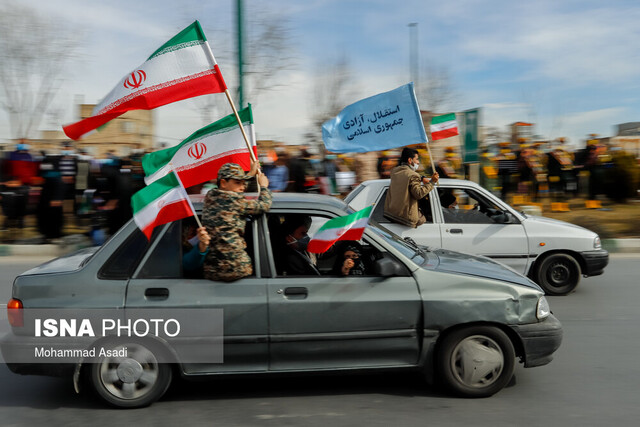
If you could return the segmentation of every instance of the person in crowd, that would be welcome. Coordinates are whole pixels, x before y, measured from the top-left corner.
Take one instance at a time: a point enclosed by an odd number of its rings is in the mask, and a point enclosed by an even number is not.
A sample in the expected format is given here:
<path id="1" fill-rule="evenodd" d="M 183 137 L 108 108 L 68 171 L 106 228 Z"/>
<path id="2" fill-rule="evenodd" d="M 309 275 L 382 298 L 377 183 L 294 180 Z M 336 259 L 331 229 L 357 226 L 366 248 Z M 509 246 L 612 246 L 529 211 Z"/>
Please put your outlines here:
<path id="1" fill-rule="evenodd" d="M 41 192 L 36 211 L 37 223 L 39 232 L 44 236 L 45 241 L 61 238 L 64 221 L 63 214 L 64 186 L 56 163 L 57 158 L 53 156 L 46 156 L 40 165 L 41 175 L 44 181 L 42 187 Z"/>
<path id="2" fill-rule="evenodd" d="M 356 183 L 359 184 L 365 181 L 379 178 L 378 167 L 378 156 L 376 152 L 366 152 L 362 153 L 359 153 L 355 156 L 354 161 L 356 176 Z"/>
<path id="3" fill-rule="evenodd" d="M 258 162 L 253 162 L 249 175 L 245 173 L 239 165 L 234 163 L 227 163 L 219 169 L 217 178 L 218 188 L 211 189 L 205 196 L 202 218 L 202 222 L 210 236 L 210 250 L 204 260 L 204 277 L 210 280 L 233 281 L 253 274 L 251 259 L 245 250 L 247 246 L 244 237 L 247 216 L 267 212 L 271 208 L 272 194 L 268 188 L 269 182 L 268 177 L 258 170 Z M 247 181 L 256 176 L 260 189 L 259 197 L 255 200 L 249 200 L 244 197 Z"/>
<path id="4" fill-rule="evenodd" d="M 401 154 L 400 164 L 393 169 L 391 173 L 390 185 L 387 194 L 384 207 L 384 215 L 391 220 L 398 223 L 409 226 L 414 228 L 426 222 L 426 216 L 419 208 L 419 201 L 425 198 L 433 189 L 439 178 L 439 174 L 435 172 L 430 179 L 426 177 L 421 177 L 417 170 L 420 164 L 419 153 L 414 149 L 405 146 Z"/>
<path id="5" fill-rule="evenodd" d="M 514 175 L 518 172 L 518 163 L 516 154 L 511 151 L 510 143 L 505 141 L 498 144 L 500 148 L 499 153 L 495 158 L 498 166 L 498 174 L 501 190 L 500 198 L 505 201 L 507 200 L 508 193 L 512 192 L 516 179 Z"/>
<path id="6" fill-rule="evenodd" d="M 436 169 L 439 174 L 442 178 L 450 178 L 452 179 L 461 178 L 459 172 L 461 164 L 461 160 L 455 151 L 454 147 L 447 147 L 445 150 L 444 156 L 437 164 Z"/>
<path id="7" fill-rule="evenodd" d="M 267 174 L 272 192 L 285 192 L 289 183 L 289 170 L 287 166 L 288 161 L 286 151 L 282 151 L 277 153 L 277 158 L 274 163 L 273 167 L 268 170 Z"/>

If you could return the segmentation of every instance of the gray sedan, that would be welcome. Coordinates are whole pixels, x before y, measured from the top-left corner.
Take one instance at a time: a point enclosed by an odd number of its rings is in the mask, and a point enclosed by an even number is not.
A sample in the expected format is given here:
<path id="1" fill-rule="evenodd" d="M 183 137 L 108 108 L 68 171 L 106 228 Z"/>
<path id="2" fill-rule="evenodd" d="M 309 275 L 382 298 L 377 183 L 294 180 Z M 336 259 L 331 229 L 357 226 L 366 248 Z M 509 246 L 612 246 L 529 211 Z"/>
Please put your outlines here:
<path id="1" fill-rule="evenodd" d="M 562 340 L 562 326 L 551 313 L 542 290 L 533 281 L 490 259 L 444 250 L 432 250 L 400 238 L 372 220 L 359 244 L 365 274 L 340 276 L 334 267 L 341 261 L 340 245 L 314 259 L 317 273 L 301 276 L 289 270 L 285 258 L 283 224 L 301 214 L 311 219 L 310 236 L 327 220 L 353 212 L 341 201 L 330 197 L 298 194 L 276 194 L 271 212 L 247 219 L 245 235 L 255 274 L 232 283 L 207 281 L 196 272 L 185 272 L 181 262 L 188 219 L 157 227 L 150 242 L 131 221 L 100 248 L 91 248 L 46 263 L 17 277 L 8 307 L 11 330 L 0 341 L 5 362 L 16 374 L 71 375 L 78 390 L 85 383 L 109 404 L 120 407 L 138 407 L 150 404 L 164 395 L 174 375 L 191 378 L 236 374 L 281 374 L 318 372 L 389 371 L 413 371 L 431 381 L 438 379 L 452 393 L 467 397 L 485 397 L 500 391 L 510 380 L 518 359 L 526 368 L 548 364 Z M 201 200 L 194 200 L 197 211 L 201 208 Z"/>

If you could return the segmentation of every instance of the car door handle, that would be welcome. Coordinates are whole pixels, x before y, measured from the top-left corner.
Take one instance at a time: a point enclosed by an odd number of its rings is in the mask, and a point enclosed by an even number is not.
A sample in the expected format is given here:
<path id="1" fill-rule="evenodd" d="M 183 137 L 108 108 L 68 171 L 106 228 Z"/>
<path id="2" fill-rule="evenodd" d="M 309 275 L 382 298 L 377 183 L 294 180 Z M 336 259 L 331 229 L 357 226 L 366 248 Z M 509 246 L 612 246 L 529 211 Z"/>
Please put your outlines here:
<path id="1" fill-rule="evenodd" d="M 451 229 L 447 230 L 449 233 L 454 234 L 463 234 L 463 229 L 455 228 L 456 229 Z"/>
<path id="2" fill-rule="evenodd" d="M 304 287 L 288 287 L 290 288 L 285 288 L 284 295 L 289 298 L 296 299 L 305 299 L 308 295 L 308 289 Z"/>
<path id="3" fill-rule="evenodd" d="M 154 299 L 168 299 L 169 295 L 169 289 L 165 288 L 148 288 L 146 289 L 145 290 L 145 297 L 146 297 Z"/>

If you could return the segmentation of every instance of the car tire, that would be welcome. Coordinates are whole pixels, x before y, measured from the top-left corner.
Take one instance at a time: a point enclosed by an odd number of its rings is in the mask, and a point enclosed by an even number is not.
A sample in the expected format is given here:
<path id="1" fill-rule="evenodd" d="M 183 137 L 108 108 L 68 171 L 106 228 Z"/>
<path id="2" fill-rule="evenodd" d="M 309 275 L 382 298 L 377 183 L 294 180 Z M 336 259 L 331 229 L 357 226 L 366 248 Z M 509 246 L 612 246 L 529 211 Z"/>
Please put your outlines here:
<path id="1" fill-rule="evenodd" d="M 536 281 L 543 289 L 547 295 L 566 295 L 573 291 L 577 286 L 580 280 L 581 274 L 581 269 L 577 260 L 569 254 L 553 254 L 543 259 L 539 265 L 536 272 Z"/>
<path id="2" fill-rule="evenodd" d="M 172 379 L 172 370 L 169 364 L 160 362 L 162 351 L 159 346 L 138 342 L 132 343 L 128 342 L 101 346 L 106 349 L 119 349 L 126 347 L 126 357 L 113 357 L 107 356 L 97 357 L 89 367 L 89 383 L 98 396 L 112 406 L 123 408 L 137 408 L 147 406 L 160 398 L 167 391 Z"/>
<path id="3" fill-rule="evenodd" d="M 515 367 L 515 352 L 513 344 L 507 335 L 501 330 L 495 327 L 487 326 L 476 326 L 454 331 L 446 336 L 441 343 L 437 361 L 437 366 L 441 381 L 445 387 L 455 394 L 464 397 L 471 397 L 478 398 L 491 396 L 502 389 L 511 381 Z"/>

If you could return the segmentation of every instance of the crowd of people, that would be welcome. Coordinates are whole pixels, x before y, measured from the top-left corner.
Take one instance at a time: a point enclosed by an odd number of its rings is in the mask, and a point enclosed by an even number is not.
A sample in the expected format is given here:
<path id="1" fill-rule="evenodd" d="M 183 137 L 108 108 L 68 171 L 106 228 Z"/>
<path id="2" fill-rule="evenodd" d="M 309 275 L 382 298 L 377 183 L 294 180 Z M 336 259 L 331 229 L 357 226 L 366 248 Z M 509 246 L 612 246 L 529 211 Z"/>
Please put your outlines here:
<path id="1" fill-rule="evenodd" d="M 56 154 L 33 153 L 27 144 L 17 144 L 15 151 L 7 153 L 0 160 L 0 203 L 2 207 L 2 219 L 3 241 L 8 242 L 24 238 L 22 231 L 29 225 L 35 226 L 39 235 L 35 240 L 41 243 L 56 241 L 65 234 L 65 229 L 86 224 L 87 232 L 95 243 L 100 244 L 110 234 L 116 231 L 132 217 L 131 196 L 145 185 L 141 164 L 141 153 L 134 156 L 118 157 L 112 151 L 102 159 L 96 159 L 81 150 L 75 151 L 70 144 L 64 144 Z M 35 224 L 27 224 L 26 217 L 35 217 Z"/>
<path id="2" fill-rule="evenodd" d="M 83 225 L 93 242 L 99 244 L 132 217 L 130 197 L 145 185 L 141 162 L 142 152 L 120 157 L 111 151 L 101 158 L 94 158 L 66 141 L 55 154 L 35 152 L 25 143 L 16 144 L 15 150 L 2 153 L 0 160 L 0 202 L 2 209 L 1 238 L 4 242 L 20 239 L 28 217 L 33 218 L 29 225 L 36 228 L 42 242 L 49 242 L 61 238 L 70 227 Z M 554 144 L 501 143 L 485 149 L 480 157 L 480 183 L 506 200 L 511 194 L 522 194 L 536 199 L 544 195 L 557 199 L 580 194 L 591 199 L 602 193 L 602 171 L 610 166 L 610 151 L 596 140 L 590 140 L 583 149 L 571 151 L 560 141 Z M 338 196 L 346 194 L 359 183 L 369 179 L 390 178 L 393 168 L 403 162 L 425 174 L 435 165 L 439 178 L 465 178 L 467 173 L 459 152 L 453 147 L 447 147 L 440 158 L 432 163 L 427 150 L 422 147 L 416 149 L 419 160 L 400 159 L 400 150 L 339 155 L 328 153 L 324 155 L 310 147 L 282 145 L 268 150 L 260 150 L 260 163 L 273 192 L 303 192 Z M 201 191 L 206 192 L 212 185 Z"/>

